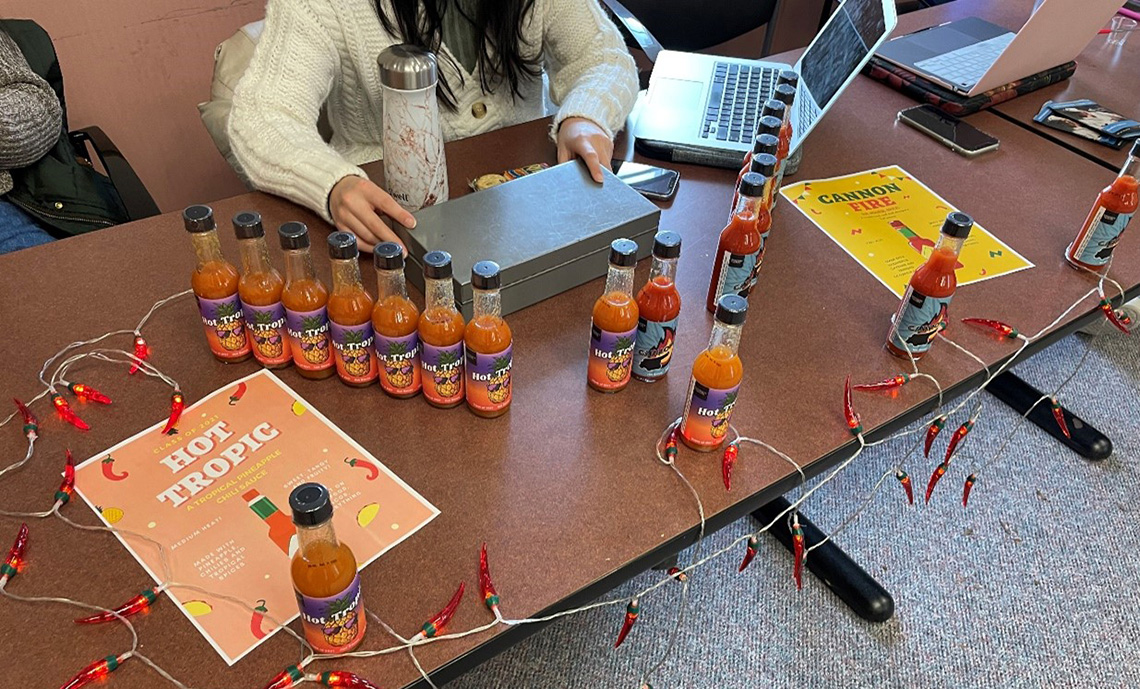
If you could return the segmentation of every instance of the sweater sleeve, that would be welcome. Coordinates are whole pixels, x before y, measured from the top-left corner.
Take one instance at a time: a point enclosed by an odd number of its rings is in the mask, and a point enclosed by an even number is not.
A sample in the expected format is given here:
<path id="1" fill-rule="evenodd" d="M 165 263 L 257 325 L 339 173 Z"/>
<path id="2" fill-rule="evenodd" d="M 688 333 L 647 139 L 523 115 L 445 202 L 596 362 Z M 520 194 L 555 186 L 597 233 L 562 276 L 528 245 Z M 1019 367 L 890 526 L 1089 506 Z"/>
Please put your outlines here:
<path id="1" fill-rule="evenodd" d="M 7 34 L 0 30 L 0 171 L 28 166 L 43 157 L 60 138 L 62 133 L 62 111 L 58 98 L 48 83 L 32 71 L 19 47 Z"/>
<path id="2" fill-rule="evenodd" d="M 554 120 L 553 131 L 568 117 L 583 117 L 600 125 L 611 137 L 622 127 L 636 100 L 638 85 L 636 66 L 615 26 L 603 13 L 597 0 L 547 0 L 547 7 L 543 15 L 543 49 L 550 78 L 551 98 L 559 108 Z"/>
<path id="3" fill-rule="evenodd" d="M 286 197 L 313 210 L 331 222 L 328 204 L 329 194 L 337 182 L 349 175 L 367 176 L 364 171 L 344 158 L 321 138 L 317 125 L 320 109 L 328 95 L 339 66 L 339 56 L 332 39 L 306 0 L 268 0 L 265 27 L 249 67 L 236 88 L 228 129 L 232 151 L 256 188 Z"/>

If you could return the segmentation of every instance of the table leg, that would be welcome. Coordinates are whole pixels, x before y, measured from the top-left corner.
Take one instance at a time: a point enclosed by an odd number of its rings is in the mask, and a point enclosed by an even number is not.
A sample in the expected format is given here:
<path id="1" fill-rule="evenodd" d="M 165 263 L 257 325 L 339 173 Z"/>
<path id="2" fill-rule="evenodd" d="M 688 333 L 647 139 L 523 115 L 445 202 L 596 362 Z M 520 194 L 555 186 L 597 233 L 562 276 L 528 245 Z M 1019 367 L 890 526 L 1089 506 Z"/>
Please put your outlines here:
<path id="1" fill-rule="evenodd" d="M 884 622 L 892 617 L 894 610 L 894 600 L 888 592 L 834 543 L 830 541 L 811 552 L 806 561 L 806 568 L 824 584 L 861 618 L 873 622 Z M 753 512 L 752 517 L 765 524 L 769 523 L 788 508 L 791 504 L 783 497 L 779 497 Z M 825 539 L 825 535 L 801 512 L 798 517 L 804 533 L 806 548 Z M 792 550 L 792 535 L 787 519 L 781 518 L 768 532 L 790 551 Z M 789 586 L 795 586 L 789 580 Z"/>
<path id="2" fill-rule="evenodd" d="M 1051 407 L 1047 402 L 1041 402 L 1029 413 L 1028 419 L 1066 446 L 1086 459 L 1095 460 L 1103 460 L 1111 455 L 1113 447 L 1111 440 L 1097 429 L 1089 425 L 1066 408 L 1061 408 L 1072 437 L 1066 438 L 1054 417 Z M 1045 394 L 1008 370 L 996 377 L 985 389 L 1020 414 L 1025 414 L 1027 410 Z"/>

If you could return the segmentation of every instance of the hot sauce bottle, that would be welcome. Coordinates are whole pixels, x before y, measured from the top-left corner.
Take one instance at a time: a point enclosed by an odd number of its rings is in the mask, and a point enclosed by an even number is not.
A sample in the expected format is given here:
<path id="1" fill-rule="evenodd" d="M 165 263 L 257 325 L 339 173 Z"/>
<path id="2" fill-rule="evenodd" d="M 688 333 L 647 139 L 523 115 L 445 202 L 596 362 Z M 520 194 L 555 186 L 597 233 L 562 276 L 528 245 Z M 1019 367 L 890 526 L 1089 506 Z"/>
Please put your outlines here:
<path id="1" fill-rule="evenodd" d="M 293 521 L 297 531 L 299 547 L 291 562 L 291 576 L 299 607 L 304 636 L 315 652 L 330 654 L 352 651 L 362 640 L 368 624 L 362 602 L 356 558 L 348 546 L 338 541 L 332 523 L 333 507 L 329 490 L 319 483 L 304 483 L 294 488 L 289 499 Z"/>
<path id="2" fill-rule="evenodd" d="M 489 419 L 506 414 L 511 405 L 511 329 L 503 319 L 503 310 L 499 292 L 502 281 L 499 271 L 499 264 L 492 261 L 480 261 L 471 268 L 471 287 L 475 294 L 471 320 L 462 338 L 467 350 L 467 407 L 477 416 Z"/>
<path id="3" fill-rule="evenodd" d="M 916 270 L 903 297 L 889 332 L 886 347 L 893 355 L 906 359 L 908 350 L 915 359 L 923 357 L 929 349 L 934 338 L 947 324 L 948 307 L 957 285 L 955 269 L 961 249 L 973 226 L 973 220 L 969 215 L 957 211 L 949 214 L 944 223 L 939 240 L 927 261 Z"/>
<path id="4" fill-rule="evenodd" d="M 418 330 L 421 346 L 422 385 L 425 399 L 434 406 L 442 408 L 453 408 L 464 401 L 464 352 L 463 343 L 465 326 L 463 317 L 455 305 L 455 294 L 452 279 L 452 258 L 446 251 L 432 251 L 424 255 L 425 308 L 419 319 Z"/>
<path id="5" fill-rule="evenodd" d="M 620 391 L 628 385 L 632 369 L 634 348 L 639 319 L 639 308 L 633 297 L 634 272 L 637 259 L 637 244 L 630 239 L 616 239 L 611 244 L 608 274 L 604 293 L 595 302 L 592 316 L 587 375 L 588 385 L 595 390 L 608 393 Z"/>
<path id="6" fill-rule="evenodd" d="M 1066 251 L 1066 258 L 1072 265 L 1099 272 L 1109 263 L 1114 249 L 1139 205 L 1138 182 L 1140 175 L 1140 140 L 1133 144 L 1129 155 L 1117 178 L 1099 194 L 1094 205 L 1076 238 Z"/>
<path id="7" fill-rule="evenodd" d="M 225 260 L 221 250 L 212 209 L 203 205 L 195 205 L 184 209 L 183 216 L 185 229 L 189 232 L 197 260 L 197 266 L 191 276 L 192 289 L 196 296 L 209 347 L 216 358 L 223 362 L 241 362 L 251 357 L 250 345 L 245 330 L 245 324 L 238 292 L 239 277 L 236 268 Z"/>
<path id="8" fill-rule="evenodd" d="M 782 182 L 790 149 L 791 142 L 793 135 L 793 129 L 791 121 L 792 107 L 795 97 L 796 87 L 786 82 L 785 73 L 795 76 L 793 72 L 781 72 L 773 97 L 785 105 L 780 132 L 780 146 L 777 153 L 777 157 L 780 162 L 780 167 L 777 173 L 776 188 L 778 189 Z"/>
<path id="9" fill-rule="evenodd" d="M 292 363 L 292 354 L 286 326 L 285 310 L 281 300 L 284 282 L 280 274 L 271 264 L 260 214 L 254 212 L 240 212 L 233 219 L 233 225 L 238 241 L 242 264 L 242 273 L 239 283 L 239 293 L 248 334 L 252 341 L 252 352 L 257 361 L 266 368 L 277 369 L 286 367 Z"/>
<path id="10" fill-rule="evenodd" d="M 750 171 L 759 171 L 752 168 L 754 162 L 762 155 L 770 155 L 774 161 L 778 149 L 779 141 L 777 134 L 779 129 L 778 122 L 775 118 L 761 118 L 770 120 L 769 125 L 761 124 L 761 128 L 773 130 L 771 134 L 766 131 L 755 138 L 753 151 L 746 156 L 746 164 L 741 170 L 736 181 L 733 200 L 730 210 L 731 215 L 739 199 L 739 186 L 744 174 Z M 771 173 L 766 176 L 773 176 Z"/>
<path id="11" fill-rule="evenodd" d="M 379 381 L 386 394 L 397 398 L 407 398 L 417 395 L 421 390 L 420 345 L 418 333 L 419 311 L 407 295 L 404 273 L 404 259 L 402 247 L 392 242 L 385 242 L 375 246 L 374 260 L 377 276 L 377 301 L 372 313 L 372 322 L 379 367 Z"/>
<path id="12" fill-rule="evenodd" d="M 310 251 L 310 240 L 306 226 L 300 222 L 286 222 L 278 230 L 280 243 L 285 255 L 285 284 L 281 294 L 295 367 L 301 376 L 310 379 L 323 379 L 332 376 L 336 371 L 332 351 L 327 311 L 328 291 L 322 282 L 316 277 Z"/>
<path id="13" fill-rule="evenodd" d="M 777 159 L 773 153 L 764 152 L 754 157 L 748 171 L 763 175 L 767 179 L 773 179 L 778 165 Z M 770 216 L 775 191 L 775 187 L 773 183 L 769 188 L 765 197 L 760 204 L 768 211 Z M 730 222 L 739 201 L 739 182 L 734 195 L 733 204 L 729 218 Z M 766 243 L 768 231 L 764 231 L 763 236 L 764 243 Z M 770 231 L 771 224 L 769 219 L 768 230 Z M 776 137 L 770 137 L 775 143 Z M 773 151 L 776 146 L 773 142 Z"/>
<path id="14" fill-rule="evenodd" d="M 768 186 L 772 181 L 757 173 L 749 172 L 743 177 L 739 190 L 740 197 L 731 219 L 721 234 L 713 268 L 706 306 L 713 313 L 721 296 L 725 294 L 736 294 L 746 299 L 755 286 L 760 266 L 760 255 L 763 248 L 763 238 L 770 228 L 770 216 L 763 203 L 768 194 Z"/>
<path id="15" fill-rule="evenodd" d="M 653 259 L 649 280 L 638 293 L 637 304 L 639 315 L 634 347 L 632 376 L 644 382 L 655 382 L 666 375 L 671 362 L 681 304 L 680 296 L 675 284 L 676 271 L 681 249 L 681 236 L 674 232 L 667 231 L 656 234 L 653 250 Z"/>
<path id="16" fill-rule="evenodd" d="M 358 259 L 358 250 L 355 236 L 347 232 L 334 232 L 328 237 L 329 254 L 332 267 L 332 289 L 327 305 L 334 356 L 338 375 L 345 384 L 356 387 L 364 387 L 377 381 L 378 369 L 373 342 L 374 338 L 371 317 L 374 303 L 372 298 L 363 287 Z"/>
<path id="17" fill-rule="evenodd" d="M 737 352 L 743 324 L 747 313 L 747 300 L 737 295 L 728 294 L 718 301 L 714 324 L 708 348 L 698 355 L 693 364 L 687 404 L 681 419 L 680 433 L 682 441 L 690 448 L 705 452 L 715 450 L 725 441 L 744 370 Z"/>
<path id="18" fill-rule="evenodd" d="M 788 86 L 794 91 L 788 101 L 789 119 L 788 139 L 790 144 L 793 132 L 791 122 L 792 118 L 791 114 L 794 110 L 795 92 L 797 91 L 800 78 L 797 72 L 790 70 L 785 70 L 780 73 L 777 80 L 777 88 L 782 85 Z M 790 152 L 783 162 L 783 168 L 780 172 L 780 183 L 785 175 L 793 175 L 797 172 L 802 160 L 802 146 Z"/>

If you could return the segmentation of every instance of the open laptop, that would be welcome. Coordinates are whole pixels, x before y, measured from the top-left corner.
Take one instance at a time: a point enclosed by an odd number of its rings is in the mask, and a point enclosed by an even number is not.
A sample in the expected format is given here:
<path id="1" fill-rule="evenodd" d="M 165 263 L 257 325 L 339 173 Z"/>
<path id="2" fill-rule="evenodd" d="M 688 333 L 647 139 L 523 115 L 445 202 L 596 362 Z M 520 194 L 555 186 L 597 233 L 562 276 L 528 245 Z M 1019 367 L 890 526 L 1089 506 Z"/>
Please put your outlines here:
<path id="1" fill-rule="evenodd" d="M 1124 0 L 1044 0 L 1017 33 L 972 16 L 890 40 L 877 51 L 879 57 L 966 96 L 976 95 L 1073 60 L 1108 21 L 1124 5 Z"/>
<path id="2" fill-rule="evenodd" d="M 633 128 L 639 150 L 648 155 L 675 161 L 737 168 L 752 145 L 760 109 L 773 92 L 779 71 L 793 69 L 801 76 L 792 114 L 793 135 L 792 150 L 799 145 L 898 23 L 894 0 L 845 0 L 793 66 L 774 62 L 739 59 L 663 50 L 656 59 L 645 101 L 639 105 Z"/>

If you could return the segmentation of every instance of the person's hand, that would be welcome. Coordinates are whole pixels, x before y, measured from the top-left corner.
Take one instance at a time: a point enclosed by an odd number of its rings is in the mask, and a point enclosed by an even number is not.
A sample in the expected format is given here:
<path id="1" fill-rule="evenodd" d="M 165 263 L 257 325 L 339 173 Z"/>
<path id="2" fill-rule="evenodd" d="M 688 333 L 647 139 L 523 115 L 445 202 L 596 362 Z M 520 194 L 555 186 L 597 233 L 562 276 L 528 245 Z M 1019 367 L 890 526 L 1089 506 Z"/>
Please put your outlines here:
<path id="1" fill-rule="evenodd" d="M 578 157 L 584 161 L 594 180 L 600 184 L 603 180 L 602 167 L 610 167 L 614 146 L 613 141 L 600 126 L 588 119 L 577 117 L 570 117 L 562 121 L 557 136 L 558 162 L 562 163 Z"/>
<path id="2" fill-rule="evenodd" d="M 355 175 L 350 175 L 342 179 L 333 187 L 329 197 L 329 209 L 337 229 L 355 234 L 362 250 L 371 252 L 377 244 L 388 241 L 404 245 L 378 214 L 382 212 L 409 229 L 415 228 L 415 218 L 386 192 L 369 180 Z"/>

